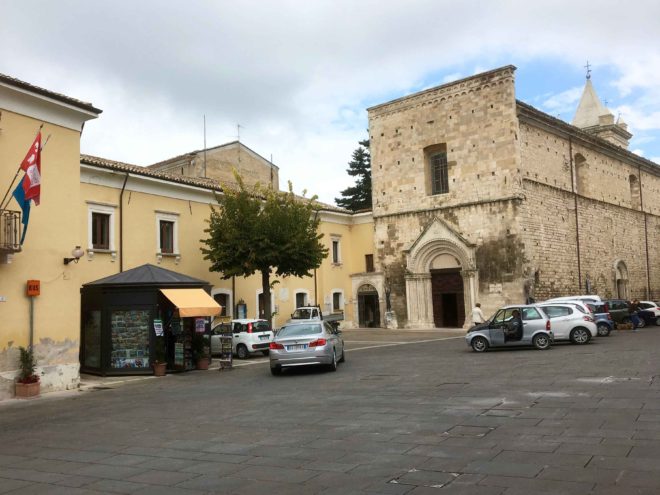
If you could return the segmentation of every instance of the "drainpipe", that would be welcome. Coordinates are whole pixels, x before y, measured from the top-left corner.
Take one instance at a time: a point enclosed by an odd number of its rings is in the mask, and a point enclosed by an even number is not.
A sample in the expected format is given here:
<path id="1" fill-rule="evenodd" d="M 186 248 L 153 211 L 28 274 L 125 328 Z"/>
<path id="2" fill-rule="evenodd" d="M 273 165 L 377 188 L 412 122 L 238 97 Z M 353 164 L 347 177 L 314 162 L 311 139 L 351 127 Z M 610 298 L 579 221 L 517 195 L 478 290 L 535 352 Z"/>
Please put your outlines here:
<path id="1" fill-rule="evenodd" d="M 649 247 L 648 244 L 648 225 L 646 212 L 644 211 L 642 190 L 641 171 L 641 165 L 638 165 L 638 180 L 639 184 L 640 204 L 640 209 L 643 215 L 644 219 L 645 248 L 646 260 L 646 277 L 647 281 L 646 288 L 646 296 L 647 300 L 651 300 L 650 279 Z"/>
<path id="2" fill-rule="evenodd" d="M 124 180 L 120 194 L 119 201 L 119 223 L 120 221 L 119 229 L 120 243 L 119 247 L 120 251 L 119 254 L 119 273 L 123 272 L 123 196 L 125 188 L 129 175 L 128 171 L 125 176 Z"/>
<path id="3" fill-rule="evenodd" d="M 578 292 L 582 290 L 581 264 L 580 247 L 579 225 L 578 210 L 578 194 L 575 187 L 577 178 L 575 173 L 572 146 L 572 138 L 569 134 L 569 152 L 570 158 L 571 180 L 571 184 L 574 200 L 576 231 L 577 268 L 578 274 Z"/>

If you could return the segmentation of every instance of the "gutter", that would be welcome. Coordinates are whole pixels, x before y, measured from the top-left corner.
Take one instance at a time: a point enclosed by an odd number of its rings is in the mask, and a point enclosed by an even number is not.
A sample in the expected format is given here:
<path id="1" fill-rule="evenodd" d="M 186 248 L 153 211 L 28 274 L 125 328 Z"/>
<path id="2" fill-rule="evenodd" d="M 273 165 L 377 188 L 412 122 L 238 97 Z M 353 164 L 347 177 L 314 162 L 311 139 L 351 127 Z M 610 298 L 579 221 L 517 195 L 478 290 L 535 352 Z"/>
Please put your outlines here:
<path id="1" fill-rule="evenodd" d="M 130 173 L 126 172 L 119 198 L 119 234 L 120 238 L 119 243 L 119 273 L 123 272 L 123 234 L 123 196 L 128 178 Z"/>

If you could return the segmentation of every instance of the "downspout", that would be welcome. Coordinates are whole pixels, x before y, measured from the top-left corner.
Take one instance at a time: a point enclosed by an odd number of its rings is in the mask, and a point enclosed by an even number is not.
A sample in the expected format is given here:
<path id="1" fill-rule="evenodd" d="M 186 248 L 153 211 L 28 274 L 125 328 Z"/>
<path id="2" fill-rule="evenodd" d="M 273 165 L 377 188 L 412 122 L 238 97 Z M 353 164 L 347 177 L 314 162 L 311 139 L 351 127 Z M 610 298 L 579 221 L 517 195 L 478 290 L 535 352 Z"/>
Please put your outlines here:
<path id="1" fill-rule="evenodd" d="M 578 292 L 582 291 L 581 263 L 580 246 L 579 226 L 578 207 L 578 195 L 576 189 L 576 180 L 574 168 L 574 163 L 572 147 L 572 138 L 569 134 L 569 151 L 570 159 L 571 179 L 571 183 L 574 201 L 575 218 L 576 228 L 576 242 L 577 260 L 578 282 Z"/>
<path id="2" fill-rule="evenodd" d="M 125 176 L 120 194 L 119 201 L 119 234 L 120 238 L 119 253 L 119 272 L 122 273 L 123 271 L 123 196 L 125 188 L 129 175 L 128 171 Z"/>
<path id="3" fill-rule="evenodd" d="M 638 180 L 639 184 L 640 204 L 640 209 L 643 215 L 644 219 L 645 248 L 646 260 L 646 279 L 647 277 L 646 296 L 647 300 L 651 300 L 650 279 L 650 268 L 649 257 L 648 234 L 648 228 L 647 215 L 644 210 L 643 201 L 642 185 L 641 176 L 641 165 L 638 165 Z"/>

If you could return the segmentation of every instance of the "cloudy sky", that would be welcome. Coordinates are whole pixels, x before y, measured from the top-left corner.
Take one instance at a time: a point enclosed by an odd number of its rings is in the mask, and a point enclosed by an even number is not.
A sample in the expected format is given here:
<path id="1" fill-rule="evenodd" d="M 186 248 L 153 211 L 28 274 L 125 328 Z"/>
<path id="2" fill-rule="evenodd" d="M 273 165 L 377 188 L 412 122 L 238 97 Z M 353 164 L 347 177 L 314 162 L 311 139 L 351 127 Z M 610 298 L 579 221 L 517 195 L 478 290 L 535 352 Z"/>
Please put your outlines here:
<path id="1" fill-rule="evenodd" d="M 144 166 L 203 146 L 203 114 L 207 122 L 208 147 L 236 140 L 238 123 L 242 142 L 279 166 L 281 185 L 292 179 L 296 192 L 306 189 L 330 204 L 353 181 L 344 171 L 358 141 L 367 137 L 366 108 L 419 90 L 507 64 L 516 65 L 516 97 L 570 123 L 584 85 L 586 60 L 592 65 L 592 80 L 599 95 L 615 114 L 621 113 L 634 135 L 630 149 L 660 163 L 660 4 L 657 0 L 601 1 L 369 0 L 224 1 L 114 0 L 108 3 L 85 0 L 0 0 L 0 72 L 94 104 L 103 110 L 101 117 L 85 126 L 81 152 Z"/>

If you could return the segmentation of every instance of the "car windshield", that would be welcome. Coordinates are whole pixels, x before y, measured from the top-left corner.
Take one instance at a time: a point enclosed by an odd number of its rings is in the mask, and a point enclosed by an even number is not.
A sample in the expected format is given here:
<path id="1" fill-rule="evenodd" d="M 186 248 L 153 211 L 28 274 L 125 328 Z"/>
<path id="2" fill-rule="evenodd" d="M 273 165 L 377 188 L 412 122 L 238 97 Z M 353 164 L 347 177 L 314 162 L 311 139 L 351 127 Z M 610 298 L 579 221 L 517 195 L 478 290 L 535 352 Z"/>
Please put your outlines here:
<path id="1" fill-rule="evenodd" d="M 292 315 L 292 319 L 310 319 L 311 317 L 311 310 L 307 308 L 297 308 Z"/>
<path id="2" fill-rule="evenodd" d="M 318 334 L 322 332 L 322 328 L 320 324 L 309 324 L 291 325 L 282 327 L 277 333 L 277 338 L 286 337 L 292 337 L 308 335 L 313 334 Z"/>

